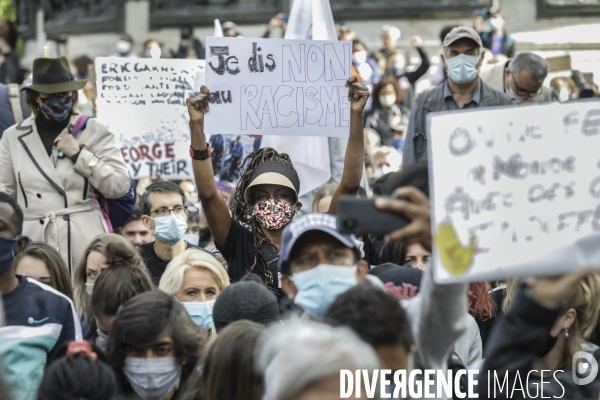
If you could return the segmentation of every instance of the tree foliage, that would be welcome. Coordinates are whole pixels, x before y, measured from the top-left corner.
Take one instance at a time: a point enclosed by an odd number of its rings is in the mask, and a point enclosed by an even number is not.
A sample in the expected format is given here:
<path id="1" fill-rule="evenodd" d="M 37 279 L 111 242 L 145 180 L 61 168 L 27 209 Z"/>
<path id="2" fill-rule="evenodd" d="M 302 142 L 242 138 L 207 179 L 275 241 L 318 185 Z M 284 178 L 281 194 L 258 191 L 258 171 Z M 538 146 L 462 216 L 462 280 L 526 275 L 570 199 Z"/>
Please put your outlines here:
<path id="1" fill-rule="evenodd" d="M 0 0 L 0 19 L 7 19 L 14 20 L 16 19 L 16 15 L 14 5 L 12 0 Z"/>

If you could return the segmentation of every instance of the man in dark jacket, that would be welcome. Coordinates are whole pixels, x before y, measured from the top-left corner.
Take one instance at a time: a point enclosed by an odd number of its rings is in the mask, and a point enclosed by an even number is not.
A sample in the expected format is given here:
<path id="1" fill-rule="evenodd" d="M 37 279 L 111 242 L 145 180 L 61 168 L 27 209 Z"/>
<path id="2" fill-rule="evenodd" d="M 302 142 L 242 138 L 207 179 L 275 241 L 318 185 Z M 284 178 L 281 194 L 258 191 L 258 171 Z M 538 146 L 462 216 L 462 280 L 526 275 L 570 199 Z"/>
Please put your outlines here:
<path id="1" fill-rule="evenodd" d="M 427 158 L 427 140 L 426 125 L 427 115 L 431 112 L 445 111 L 515 104 L 511 97 L 488 86 L 479 77 L 479 70 L 483 61 L 482 43 L 479 35 L 474 29 L 469 27 L 460 26 L 453 29 L 446 35 L 443 45 L 443 52 L 441 56 L 448 73 L 448 79 L 445 83 L 430 91 L 425 92 L 419 95 L 411 112 L 404 148 L 403 161 L 405 165 Z"/>

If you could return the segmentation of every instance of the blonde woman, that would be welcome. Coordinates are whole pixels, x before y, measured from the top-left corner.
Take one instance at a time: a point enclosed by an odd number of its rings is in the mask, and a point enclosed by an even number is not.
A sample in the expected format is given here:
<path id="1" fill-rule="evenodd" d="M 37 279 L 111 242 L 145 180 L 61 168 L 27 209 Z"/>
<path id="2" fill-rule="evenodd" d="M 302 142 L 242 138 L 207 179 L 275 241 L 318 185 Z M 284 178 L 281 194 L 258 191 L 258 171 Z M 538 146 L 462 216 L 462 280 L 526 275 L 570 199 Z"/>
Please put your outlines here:
<path id="1" fill-rule="evenodd" d="M 92 319 L 91 307 L 89 307 L 89 300 L 92 294 L 94 283 L 103 270 L 107 268 L 107 248 L 108 244 L 117 242 L 122 243 L 133 250 L 136 264 L 145 265 L 141 257 L 138 252 L 125 237 L 115 234 L 102 234 L 95 237 L 86 248 L 76 268 L 73 278 L 73 297 L 77 312 L 81 320 L 84 320 L 90 323 Z"/>
<path id="2" fill-rule="evenodd" d="M 216 335 L 212 316 L 213 306 L 220 292 L 230 284 L 229 277 L 226 270 L 216 258 L 208 252 L 197 249 L 188 249 L 174 258 L 168 265 L 159 283 L 159 289 L 173 296 L 182 303 L 194 322 L 209 331 L 209 340 L 213 339 Z"/>

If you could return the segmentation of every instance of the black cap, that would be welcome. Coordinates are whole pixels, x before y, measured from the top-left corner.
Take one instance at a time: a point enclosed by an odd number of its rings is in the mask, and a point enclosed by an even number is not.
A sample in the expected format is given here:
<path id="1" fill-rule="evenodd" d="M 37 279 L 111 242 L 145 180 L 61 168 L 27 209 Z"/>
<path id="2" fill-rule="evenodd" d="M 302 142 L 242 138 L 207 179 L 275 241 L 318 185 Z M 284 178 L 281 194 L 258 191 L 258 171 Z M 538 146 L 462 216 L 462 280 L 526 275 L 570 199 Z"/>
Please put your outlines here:
<path id="1" fill-rule="evenodd" d="M 213 309 L 213 319 L 216 330 L 219 331 L 230 323 L 240 320 L 245 319 L 265 325 L 280 320 L 279 308 L 277 299 L 275 295 L 269 291 L 265 285 L 252 281 L 242 281 L 231 285 L 224 289 L 218 296 Z"/>
<path id="2" fill-rule="evenodd" d="M 387 269 L 378 275 L 378 277 L 384 284 L 385 289 L 398 300 L 405 299 L 409 299 L 417 295 L 421 284 L 421 280 L 423 276 L 423 271 L 409 266 L 394 266 Z"/>

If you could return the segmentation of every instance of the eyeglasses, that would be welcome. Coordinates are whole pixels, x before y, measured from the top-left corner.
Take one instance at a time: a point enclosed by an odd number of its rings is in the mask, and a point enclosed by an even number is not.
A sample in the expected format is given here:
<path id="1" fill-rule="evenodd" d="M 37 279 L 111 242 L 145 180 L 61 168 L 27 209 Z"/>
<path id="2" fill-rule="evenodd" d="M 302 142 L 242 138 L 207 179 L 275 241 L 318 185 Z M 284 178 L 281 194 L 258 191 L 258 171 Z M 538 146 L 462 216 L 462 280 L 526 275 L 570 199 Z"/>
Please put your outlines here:
<path id="1" fill-rule="evenodd" d="M 512 72 L 510 73 L 514 83 L 514 85 L 516 89 L 515 93 L 520 96 L 524 96 L 533 97 L 538 95 L 541 94 L 542 89 L 542 85 L 536 92 L 530 92 L 518 86 L 517 81 L 514 74 Z"/>
<path id="2" fill-rule="evenodd" d="M 162 207 L 158 209 L 149 212 L 151 213 L 150 214 L 156 213 L 155 214 L 160 217 L 167 216 L 172 212 L 176 215 L 184 213 L 185 209 L 183 206 L 176 206 L 170 209 L 166 207 Z"/>

